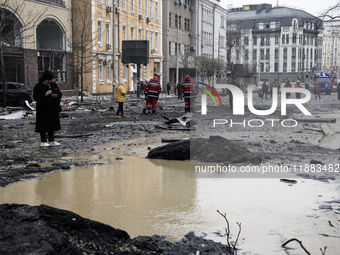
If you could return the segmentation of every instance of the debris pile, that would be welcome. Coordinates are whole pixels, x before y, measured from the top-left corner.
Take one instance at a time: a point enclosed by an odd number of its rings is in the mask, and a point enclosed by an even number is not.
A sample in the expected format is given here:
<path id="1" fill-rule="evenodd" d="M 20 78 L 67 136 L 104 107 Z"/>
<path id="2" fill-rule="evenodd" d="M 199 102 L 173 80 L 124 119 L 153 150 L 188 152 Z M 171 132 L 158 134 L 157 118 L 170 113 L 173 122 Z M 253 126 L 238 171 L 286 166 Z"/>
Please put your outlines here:
<path id="1" fill-rule="evenodd" d="M 153 149 L 149 151 L 147 158 L 154 159 L 179 160 L 195 160 L 203 162 L 212 162 L 235 163 L 251 163 L 256 164 L 262 161 L 261 157 L 252 153 L 247 149 L 242 147 L 236 143 L 220 136 L 211 136 L 208 138 L 193 138 L 186 140 L 172 143 L 159 147 Z"/>

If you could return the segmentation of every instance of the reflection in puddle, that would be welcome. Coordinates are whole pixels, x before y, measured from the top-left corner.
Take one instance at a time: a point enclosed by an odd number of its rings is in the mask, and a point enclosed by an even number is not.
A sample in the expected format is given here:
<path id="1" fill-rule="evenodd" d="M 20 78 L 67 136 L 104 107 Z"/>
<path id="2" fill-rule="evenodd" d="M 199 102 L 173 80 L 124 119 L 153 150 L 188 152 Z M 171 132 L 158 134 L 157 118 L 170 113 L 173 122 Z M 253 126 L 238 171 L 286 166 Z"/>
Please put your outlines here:
<path id="1" fill-rule="evenodd" d="M 325 201 L 339 200 L 339 183 L 326 183 L 310 180 L 297 179 L 298 183 L 293 185 L 281 182 L 277 179 L 216 178 L 212 179 L 205 178 L 197 179 L 190 177 L 190 162 L 152 161 L 135 157 L 123 157 L 123 160 L 112 160 L 110 165 L 80 168 L 43 175 L 38 179 L 12 184 L 0 189 L 0 203 L 23 203 L 33 205 L 45 204 L 74 212 L 82 216 L 126 230 L 131 236 L 160 234 L 165 235 L 172 241 L 178 240 L 191 230 L 199 234 L 206 233 L 207 237 L 225 243 L 225 237 L 217 237 L 216 232 L 224 233 L 225 221 L 215 210 L 226 214 L 230 224 L 232 234 L 236 235 L 238 230 L 237 222 L 242 223 L 240 246 L 244 251 L 251 251 L 255 254 L 267 255 L 278 254 L 301 254 L 301 247 L 292 244 L 293 250 L 285 251 L 279 246 L 288 238 L 299 238 L 312 254 L 320 254 L 320 248 L 327 246 L 327 253 L 334 254 L 340 250 L 340 239 L 322 236 L 321 234 L 339 236 L 340 225 L 333 210 L 320 210 L 319 206 L 327 204 Z M 327 221 L 332 222 L 335 227 L 331 227 Z"/>

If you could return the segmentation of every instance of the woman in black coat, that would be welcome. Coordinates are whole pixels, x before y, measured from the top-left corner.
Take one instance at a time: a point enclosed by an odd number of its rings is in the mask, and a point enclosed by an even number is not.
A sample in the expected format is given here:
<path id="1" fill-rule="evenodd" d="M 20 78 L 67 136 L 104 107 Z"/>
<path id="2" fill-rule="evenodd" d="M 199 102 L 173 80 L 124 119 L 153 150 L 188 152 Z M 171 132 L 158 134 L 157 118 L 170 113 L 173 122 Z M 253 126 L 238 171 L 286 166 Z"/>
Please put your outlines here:
<path id="1" fill-rule="evenodd" d="M 61 111 L 60 103 L 62 95 L 59 89 L 57 83 L 53 82 L 54 74 L 50 71 L 45 71 L 37 84 L 35 85 L 33 93 L 33 99 L 37 102 L 36 107 L 36 121 L 35 132 L 40 133 L 41 142 L 41 146 L 60 145 L 60 143 L 54 141 L 54 132 L 60 130 L 61 128 L 59 116 L 59 112 Z M 46 132 L 48 135 L 48 143 L 47 139 Z"/>

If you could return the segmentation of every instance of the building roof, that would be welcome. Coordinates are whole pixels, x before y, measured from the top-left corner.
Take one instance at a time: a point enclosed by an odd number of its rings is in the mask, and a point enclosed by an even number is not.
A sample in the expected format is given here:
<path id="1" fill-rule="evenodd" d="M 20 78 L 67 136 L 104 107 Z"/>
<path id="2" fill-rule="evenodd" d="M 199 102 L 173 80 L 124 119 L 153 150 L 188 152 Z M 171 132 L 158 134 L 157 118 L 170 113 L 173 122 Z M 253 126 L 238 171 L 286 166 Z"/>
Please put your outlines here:
<path id="1" fill-rule="evenodd" d="M 322 21 L 318 18 L 302 10 L 292 8 L 288 7 L 279 6 L 273 7 L 269 4 L 262 4 L 264 5 L 259 5 L 243 6 L 243 9 L 239 8 L 230 9 L 227 15 L 227 23 L 239 23 L 241 29 L 252 28 L 255 22 L 277 21 L 281 21 L 281 26 L 291 26 L 293 18 L 298 18 L 299 22 L 304 21 L 308 21 L 317 23 L 318 30 L 322 25 Z M 245 8 L 249 8 L 249 10 L 244 10 Z"/>

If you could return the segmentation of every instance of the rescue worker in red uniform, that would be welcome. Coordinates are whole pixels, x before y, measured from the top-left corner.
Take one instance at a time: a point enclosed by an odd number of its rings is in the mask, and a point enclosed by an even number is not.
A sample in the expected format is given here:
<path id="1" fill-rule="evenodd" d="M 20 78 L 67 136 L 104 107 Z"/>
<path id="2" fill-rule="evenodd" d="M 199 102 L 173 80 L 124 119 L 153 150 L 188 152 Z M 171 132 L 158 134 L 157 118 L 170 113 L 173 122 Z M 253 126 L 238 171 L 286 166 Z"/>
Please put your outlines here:
<path id="1" fill-rule="evenodd" d="M 157 103 L 159 96 L 159 95 L 161 92 L 161 86 L 160 84 L 157 76 L 154 77 L 154 78 L 149 81 L 145 88 L 147 95 L 146 106 L 143 110 L 144 115 L 145 114 L 147 109 L 150 114 L 152 108 L 152 115 L 155 115 L 156 113 L 157 107 Z"/>
<path id="2" fill-rule="evenodd" d="M 185 104 L 185 113 L 190 112 L 194 112 L 194 103 L 197 92 L 197 88 L 193 83 L 190 76 L 188 74 L 185 78 L 185 81 L 182 83 L 181 88 Z"/>
<path id="3" fill-rule="evenodd" d="M 320 100 L 321 98 L 320 94 L 321 92 L 321 87 L 319 83 L 316 83 L 314 90 L 315 95 L 315 99 L 317 99 L 318 96 Z"/>
<path id="4" fill-rule="evenodd" d="M 284 86 L 285 87 L 292 87 L 292 86 L 289 80 L 288 80 Z M 290 99 L 289 98 L 291 95 L 291 93 L 286 93 L 286 99 Z"/>

